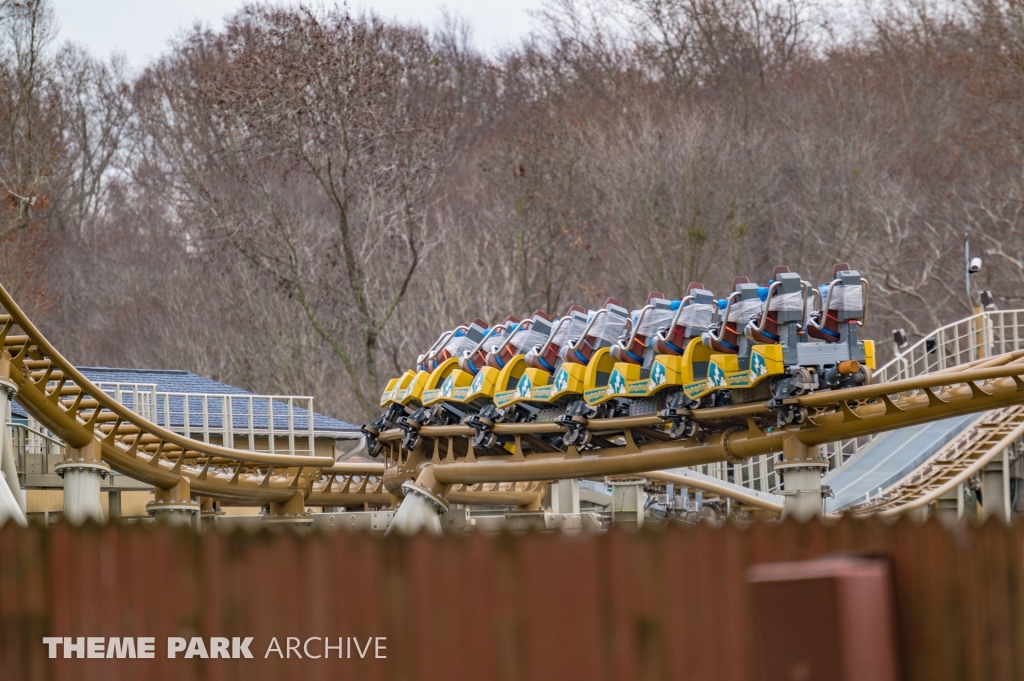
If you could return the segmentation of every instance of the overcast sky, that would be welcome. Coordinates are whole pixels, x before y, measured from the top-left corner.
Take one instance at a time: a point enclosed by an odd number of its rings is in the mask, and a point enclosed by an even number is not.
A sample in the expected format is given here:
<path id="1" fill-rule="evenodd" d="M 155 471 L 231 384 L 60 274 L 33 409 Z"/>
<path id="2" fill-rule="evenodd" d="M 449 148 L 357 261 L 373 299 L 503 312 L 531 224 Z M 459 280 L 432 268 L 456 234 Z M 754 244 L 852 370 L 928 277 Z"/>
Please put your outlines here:
<path id="1" fill-rule="evenodd" d="M 141 67 L 150 59 L 166 49 L 167 42 L 196 21 L 215 27 L 221 26 L 223 17 L 244 5 L 243 0 L 78 0 L 53 0 L 60 26 L 60 40 L 71 40 L 88 48 L 95 56 L 108 57 L 114 51 L 124 52 L 133 67 Z M 466 19 L 473 27 L 475 45 L 488 51 L 517 40 L 530 31 L 531 21 L 525 10 L 540 9 L 543 0 L 442 0 L 438 2 L 410 0 L 352 0 L 349 5 L 356 9 L 371 8 L 384 18 L 420 23 L 432 28 L 439 24 L 442 6 Z"/>

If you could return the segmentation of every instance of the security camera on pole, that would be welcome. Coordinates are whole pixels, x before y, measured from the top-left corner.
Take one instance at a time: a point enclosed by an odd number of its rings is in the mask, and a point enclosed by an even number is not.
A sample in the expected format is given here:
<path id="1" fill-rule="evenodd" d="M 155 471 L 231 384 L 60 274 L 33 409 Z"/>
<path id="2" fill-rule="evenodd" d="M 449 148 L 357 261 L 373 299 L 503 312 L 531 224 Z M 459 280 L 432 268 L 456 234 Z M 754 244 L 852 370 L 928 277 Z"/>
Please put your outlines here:
<path id="1" fill-rule="evenodd" d="M 971 320 L 975 340 L 974 344 L 977 349 L 975 353 L 974 360 L 987 356 L 984 330 L 985 326 L 985 319 L 979 316 L 984 312 L 982 305 L 975 305 L 971 289 L 971 277 L 982 269 L 982 259 L 978 257 L 971 258 L 969 248 L 969 235 L 965 233 L 964 245 L 965 261 L 965 272 L 966 288 L 969 305 L 975 315 Z"/>
<path id="2" fill-rule="evenodd" d="M 977 274 L 982 269 L 982 259 L 979 257 L 971 258 L 969 250 L 969 235 L 965 233 L 964 245 L 965 261 L 965 275 L 966 289 L 969 306 L 976 315 L 982 312 L 982 308 L 974 304 L 971 288 L 971 279 L 972 275 Z"/>

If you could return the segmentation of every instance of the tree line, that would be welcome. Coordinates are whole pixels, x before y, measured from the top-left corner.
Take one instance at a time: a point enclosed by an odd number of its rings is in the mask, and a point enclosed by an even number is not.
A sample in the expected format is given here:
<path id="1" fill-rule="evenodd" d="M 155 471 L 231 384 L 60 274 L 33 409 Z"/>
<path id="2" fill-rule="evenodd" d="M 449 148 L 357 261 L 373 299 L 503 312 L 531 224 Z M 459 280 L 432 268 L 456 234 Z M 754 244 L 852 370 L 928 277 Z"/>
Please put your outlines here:
<path id="1" fill-rule="evenodd" d="M 991 291 L 1000 307 L 1021 307 L 1024 285 L 1024 4 L 1019 0 L 906 0 L 843 14 L 806 0 L 551 0 L 535 17 L 535 30 L 518 44 L 491 55 L 474 48 L 471 26 L 449 15 L 434 29 L 386 21 L 342 7 L 249 5 L 228 18 L 221 30 L 193 27 L 144 68 L 131 69 L 122 58 L 100 59 L 60 40 L 48 0 L 5 1 L 0 4 L 0 279 L 71 359 L 82 365 L 183 368 L 259 392 L 314 394 L 321 410 L 358 422 L 371 416 L 386 379 L 405 370 L 442 330 L 478 317 L 493 322 L 542 310 L 557 316 L 573 302 L 593 307 L 611 295 L 636 308 L 652 289 L 677 298 L 691 280 L 724 294 L 737 274 L 764 282 L 779 263 L 818 283 L 828 280 L 834 262 L 847 262 L 871 280 L 869 333 L 891 357 L 891 330 L 902 326 L 912 338 L 968 314 L 961 242 L 966 232 L 986 264 L 973 286 Z"/>

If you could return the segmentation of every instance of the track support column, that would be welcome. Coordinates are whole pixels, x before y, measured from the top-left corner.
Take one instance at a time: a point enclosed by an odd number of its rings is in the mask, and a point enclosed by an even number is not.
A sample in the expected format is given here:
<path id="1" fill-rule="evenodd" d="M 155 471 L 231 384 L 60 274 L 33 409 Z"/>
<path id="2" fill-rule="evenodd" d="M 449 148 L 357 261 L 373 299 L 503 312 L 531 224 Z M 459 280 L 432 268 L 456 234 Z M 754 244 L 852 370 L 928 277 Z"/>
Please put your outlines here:
<path id="1" fill-rule="evenodd" d="M 801 522 L 823 514 L 821 475 L 823 470 L 828 470 L 828 460 L 820 457 L 820 448 L 816 446 L 808 446 L 799 440 L 795 430 L 783 432 L 783 462 L 775 464 L 775 470 L 784 474 L 783 494 L 784 498 L 782 518 L 791 517 Z"/>
<path id="2" fill-rule="evenodd" d="M 10 428 L 5 425 L 11 420 L 10 413 L 10 402 L 17 393 L 17 386 L 10 378 L 10 363 L 6 358 L 0 358 L 0 417 L 3 427 L 0 433 L 0 469 L 21 511 L 22 517 L 19 522 L 25 522 L 26 505 L 20 485 Z"/>
<path id="3" fill-rule="evenodd" d="M 445 498 L 450 487 L 439 482 L 434 475 L 432 465 L 427 464 L 420 470 L 415 482 L 407 481 L 401 486 L 405 496 L 385 534 L 391 534 L 394 530 L 405 535 L 411 535 L 423 530 L 434 536 L 439 536 L 442 532 L 440 514 L 447 512 L 450 506 Z"/>
<path id="4" fill-rule="evenodd" d="M 121 518 L 122 514 L 121 499 L 121 492 L 116 490 L 110 490 L 107 492 L 108 502 L 108 519 L 113 520 Z"/>
<path id="5" fill-rule="evenodd" d="M 579 479 L 564 479 L 549 484 L 550 490 L 550 504 L 552 512 L 556 514 L 574 515 L 578 516 L 581 512 L 580 505 Z"/>
<path id="6" fill-rule="evenodd" d="M 64 517 L 70 522 L 77 525 L 92 519 L 102 524 L 105 520 L 101 501 L 101 483 L 110 473 L 110 467 L 102 461 L 102 449 L 100 441 L 94 440 L 82 448 L 66 448 L 67 454 L 63 462 L 55 466 L 55 471 L 63 480 L 64 491 L 63 506 Z"/>
<path id="7" fill-rule="evenodd" d="M 982 485 L 982 517 L 984 521 L 994 515 L 1007 524 L 1010 523 L 1012 514 L 1010 500 L 1010 484 L 1009 447 L 1003 450 L 1002 456 L 998 456 L 983 469 L 981 481 Z"/>
<path id="8" fill-rule="evenodd" d="M 264 521 L 270 524 L 287 524 L 301 526 L 312 526 L 313 522 L 312 516 L 306 515 L 304 502 L 305 496 L 303 490 L 297 490 L 288 500 L 282 503 L 270 503 L 269 512 Z"/>
<path id="9" fill-rule="evenodd" d="M 199 530 L 203 531 L 209 528 L 215 527 L 219 517 L 225 515 L 225 511 L 220 506 L 219 502 L 207 497 L 200 497 L 200 517 Z"/>
<path id="10" fill-rule="evenodd" d="M 189 480 L 183 475 L 175 486 L 169 489 L 155 488 L 154 492 L 155 496 L 154 501 L 147 503 L 147 511 L 158 521 L 180 526 L 193 526 L 194 516 L 199 513 L 200 504 L 192 499 Z"/>

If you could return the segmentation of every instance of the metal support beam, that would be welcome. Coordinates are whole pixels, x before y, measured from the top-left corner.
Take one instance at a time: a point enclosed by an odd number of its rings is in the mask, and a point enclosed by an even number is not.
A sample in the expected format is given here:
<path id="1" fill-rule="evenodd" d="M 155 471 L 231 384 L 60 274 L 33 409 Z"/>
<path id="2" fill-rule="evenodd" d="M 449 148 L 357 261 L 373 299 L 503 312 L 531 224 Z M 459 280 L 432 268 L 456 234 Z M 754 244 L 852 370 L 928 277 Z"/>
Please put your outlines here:
<path id="1" fill-rule="evenodd" d="M 312 525 L 312 517 L 306 514 L 304 490 L 298 489 L 285 503 L 271 503 L 269 512 L 264 521 L 271 524 L 287 524 L 308 526 Z"/>
<path id="2" fill-rule="evenodd" d="M 623 524 L 639 528 L 643 525 L 645 509 L 645 498 L 643 490 L 648 480 L 620 482 L 613 482 L 613 502 L 612 515 L 614 523 Z"/>
<path id="3" fill-rule="evenodd" d="M 550 502 L 552 512 L 558 514 L 573 514 L 578 515 L 580 512 L 580 491 L 578 479 L 565 479 L 550 484 Z"/>
<path id="4" fill-rule="evenodd" d="M 108 498 L 108 519 L 113 520 L 118 519 L 122 516 L 121 499 L 121 492 L 112 490 L 107 492 Z"/>
<path id="5" fill-rule="evenodd" d="M 934 505 L 934 511 L 936 516 L 942 524 L 948 527 L 952 527 L 958 524 L 962 520 L 964 513 L 964 485 L 960 484 L 953 488 L 937 499 Z"/>
<path id="6" fill-rule="evenodd" d="M 147 511 L 157 520 L 180 526 L 193 526 L 194 517 L 200 512 L 200 504 L 192 499 L 189 478 L 181 477 L 176 485 L 169 489 L 155 488 L 154 493 L 154 501 L 147 503 Z"/>
<path id="7" fill-rule="evenodd" d="M 797 520 L 804 521 L 823 514 L 821 474 L 828 470 L 829 462 L 820 456 L 820 447 L 807 445 L 798 439 L 796 430 L 787 430 L 783 436 L 783 462 L 775 464 L 775 470 L 784 474 L 783 492 L 784 498 L 782 518 L 791 517 Z"/>
<path id="8" fill-rule="evenodd" d="M 1002 454 L 986 465 L 982 472 L 982 517 L 983 521 L 994 515 L 1008 525 L 1011 519 L 1008 457 L 1010 448 L 1004 448 Z"/>
<path id="9" fill-rule="evenodd" d="M 225 514 L 219 503 L 215 500 L 207 497 L 200 497 L 200 521 L 198 527 L 200 531 L 210 528 L 215 527 L 219 518 Z"/>
<path id="10" fill-rule="evenodd" d="M 446 512 L 451 507 L 445 499 L 450 486 L 439 482 L 434 475 L 434 465 L 424 465 L 420 471 L 415 482 L 404 482 L 401 489 L 406 494 L 385 534 L 395 531 L 405 535 L 411 535 L 423 530 L 432 535 L 438 536 L 443 532 L 439 515 Z"/>

